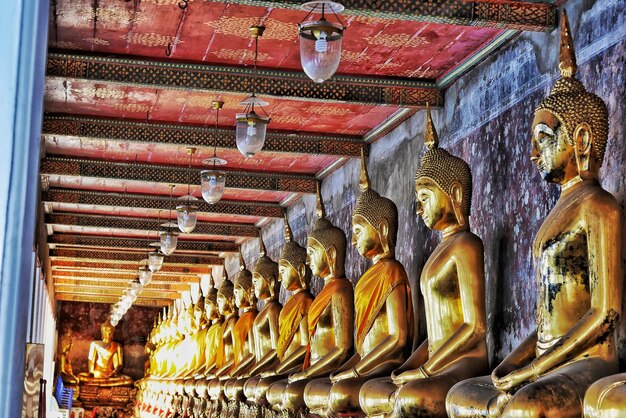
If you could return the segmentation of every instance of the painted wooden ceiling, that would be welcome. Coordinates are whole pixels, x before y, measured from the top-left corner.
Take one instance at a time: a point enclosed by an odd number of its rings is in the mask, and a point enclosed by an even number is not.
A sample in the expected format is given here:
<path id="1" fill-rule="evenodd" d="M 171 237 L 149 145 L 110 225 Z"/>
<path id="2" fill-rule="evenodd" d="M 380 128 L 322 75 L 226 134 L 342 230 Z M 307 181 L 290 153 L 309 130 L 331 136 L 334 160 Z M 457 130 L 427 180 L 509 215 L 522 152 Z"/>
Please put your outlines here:
<path id="1" fill-rule="evenodd" d="M 199 225 L 193 233 L 180 235 L 179 249 L 166 259 L 164 269 L 146 289 L 137 303 L 156 306 L 167 305 L 202 274 L 208 274 L 244 241 L 258 235 L 257 229 L 270 219 L 282 217 L 286 208 L 304 194 L 315 193 L 316 183 L 375 141 L 428 103 L 443 106 L 445 87 L 521 30 L 548 31 L 556 26 L 556 9 L 552 1 L 347 0 L 340 20 L 346 25 L 341 63 L 335 76 L 321 85 L 312 82 L 301 72 L 297 24 L 306 17 L 297 0 L 226 0 L 52 0 L 42 142 L 44 153 L 41 165 L 42 193 L 50 268 L 58 300 L 113 302 L 133 277 L 150 244 L 158 239 L 159 224 L 173 218 L 170 188 L 174 199 L 188 193 L 200 198 L 199 170 L 207 167 L 201 162 L 213 154 L 214 140 L 218 156 L 226 159 L 227 189 L 222 201 L 212 206 L 200 201 Z M 266 145 L 255 157 L 245 158 L 235 149 L 234 116 L 243 109 L 239 104 L 253 89 L 270 104 L 264 108 L 271 117 Z M 248 30 L 251 25 L 263 25 L 267 28 L 258 45 L 258 74 L 252 70 L 254 43 Z M 218 124 L 211 102 L 224 101 Z M 197 150 L 189 161 L 187 150 L 190 146 Z"/>

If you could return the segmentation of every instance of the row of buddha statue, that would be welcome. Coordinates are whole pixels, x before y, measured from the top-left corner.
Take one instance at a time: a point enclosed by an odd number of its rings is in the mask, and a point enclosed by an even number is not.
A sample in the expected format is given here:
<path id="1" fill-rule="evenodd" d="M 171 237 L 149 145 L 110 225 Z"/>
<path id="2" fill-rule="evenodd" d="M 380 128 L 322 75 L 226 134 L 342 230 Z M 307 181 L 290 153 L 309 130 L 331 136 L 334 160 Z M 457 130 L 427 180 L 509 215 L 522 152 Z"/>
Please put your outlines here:
<path id="1" fill-rule="evenodd" d="M 561 195 L 536 235 L 533 248 L 538 293 L 535 331 L 489 373 L 485 303 L 484 252 L 482 240 L 470 230 L 472 179 L 469 164 L 440 147 L 437 133 L 428 109 L 425 134 L 426 151 L 415 176 L 416 212 L 428 228 L 441 232 L 441 240 L 423 267 L 419 283 L 423 298 L 427 338 L 412 352 L 415 326 L 410 285 L 404 267 L 394 258 L 399 219 L 395 204 L 372 189 L 363 156 L 361 163 L 360 190 L 352 218 L 352 245 L 372 263 L 354 286 L 345 277 L 346 234 L 327 219 L 319 189 L 317 195 L 317 217 L 304 249 L 295 242 L 285 218 L 285 242 L 278 264 L 269 258 L 261 239 L 260 257 L 251 273 L 243 263 L 233 282 L 225 276 L 218 289 L 211 289 L 196 303 L 159 319 L 149 339 L 153 347 L 147 378 L 143 379 L 137 409 L 141 416 L 165 416 L 163 411 L 184 416 L 258 416 L 259 412 L 292 415 L 307 413 L 325 416 L 580 417 L 626 416 L 625 375 L 619 375 L 614 332 L 620 319 L 622 289 L 620 208 L 614 197 L 600 186 L 598 179 L 608 137 L 607 106 L 576 79 L 576 62 L 566 14 L 562 15 L 560 77 L 548 97 L 538 105 L 533 123 L 531 159 L 544 179 L 561 187 Z M 308 289 L 312 274 L 324 280 L 324 287 L 315 298 Z M 277 299 L 280 283 L 291 295 L 282 307 Z"/>

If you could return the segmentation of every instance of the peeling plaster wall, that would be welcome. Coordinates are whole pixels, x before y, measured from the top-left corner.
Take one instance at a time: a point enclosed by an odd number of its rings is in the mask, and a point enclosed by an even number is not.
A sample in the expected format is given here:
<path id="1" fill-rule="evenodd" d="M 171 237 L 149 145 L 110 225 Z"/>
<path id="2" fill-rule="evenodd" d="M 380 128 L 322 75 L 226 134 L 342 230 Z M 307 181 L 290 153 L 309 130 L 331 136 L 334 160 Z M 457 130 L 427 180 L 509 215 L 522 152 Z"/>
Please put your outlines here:
<path id="1" fill-rule="evenodd" d="M 524 33 L 447 88 L 444 108 L 433 112 L 434 121 L 440 133 L 441 146 L 470 163 L 473 171 L 474 190 L 470 223 L 473 231 L 483 239 L 485 246 L 485 264 L 489 331 L 488 342 L 493 362 L 499 362 L 535 328 L 536 289 L 531 247 L 536 232 L 558 197 L 558 188 L 542 181 L 530 160 L 530 130 L 534 109 L 558 77 L 559 32 L 549 33 Z M 626 57 L 626 13 L 623 0 L 575 0 L 566 3 L 576 47 L 579 67 L 579 77 L 590 91 L 602 97 L 610 109 L 610 137 L 601 177 L 602 185 L 617 197 L 623 208 L 625 203 L 626 173 L 625 121 L 626 83 L 624 72 Z M 425 331 L 418 282 L 422 267 L 439 239 L 436 233 L 427 229 L 414 215 L 413 179 L 423 148 L 424 111 L 421 111 L 390 133 L 372 145 L 368 165 L 373 188 L 396 203 L 399 210 L 400 225 L 398 237 L 397 257 L 407 270 L 411 281 L 416 310 L 419 316 L 419 339 L 425 338 Z M 351 216 L 358 193 L 359 161 L 350 161 L 323 181 L 322 191 L 329 219 L 346 232 L 349 241 Z M 315 219 L 315 197 L 307 196 L 291 206 L 288 213 L 296 241 L 303 245 Z M 277 260 L 283 241 L 283 220 L 274 220 L 261 230 L 270 256 Z M 346 259 L 346 275 L 354 284 L 368 265 L 350 245 Z M 258 257 L 258 240 L 249 240 L 243 247 L 244 257 L 251 268 Z M 622 321 L 619 336 L 619 347 L 622 364 L 626 359 L 626 321 Z M 237 259 L 231 257 L 225 266 L 233 275 L 238 269 Z M 313 293 L 320 292 L 321 280 L 313 279 Z M 282 290 L 281 301 L 287 297 Z"/>

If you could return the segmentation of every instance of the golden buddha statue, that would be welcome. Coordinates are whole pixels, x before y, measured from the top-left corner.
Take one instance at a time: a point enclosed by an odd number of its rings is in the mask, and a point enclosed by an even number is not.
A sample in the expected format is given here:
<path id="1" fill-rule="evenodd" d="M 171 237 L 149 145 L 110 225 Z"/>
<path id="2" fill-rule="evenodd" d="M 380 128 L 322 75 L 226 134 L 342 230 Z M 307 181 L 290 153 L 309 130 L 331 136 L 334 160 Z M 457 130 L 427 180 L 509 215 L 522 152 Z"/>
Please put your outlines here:
<path id="1" fill-rule="evenodd" d="M 187 351 L 184 355 L 189 356 L 189 353 L 193 353 L 186 364 L 185 371 L 180 376 L 187 378 L 198 376 L 204 369 L 206 364 L 206 338 L 208 330 L 208 321 L 205 315 L 205 298 L 201 293 L 197 301 L 191 307 L 191 325 L 186 338 L 189 342 Z"/>
<path id="2" fill-rule="evenodd" d="M 88 385 L 94 385 L 106 387 L 115 386 L 128 386 L 133 384 L 133 379 L 120 373 L 123 366 L 123 355 L 122 346 L 112 340 L 115 329 L 107 319 L 101 326 L 101 334 L 102 340 L 91 342 L 88 357 L 88 373 L 83 373 L 79 374 L 79 379 L 81 383 Z"/>
<path id="3" fill-rule="evenodd" d="M 210 325 L 205 336 L 205 362 L 203 368 L 198 371 L 199 376 L 205 378 L 199 380 L 196 386 L 196 390 L 201 396 L 206 390 L 206 378 L 211 377 L 218 366 L 216 362 L 223 332 L 222 328 L 224 319 L 217 306 L 217 291 L 211 282 L 204 301 L 205 311 L 205 316 L 210 323 Z"/>
<path id="4" fill-rule="evenodd" d="M 598 172 L 602 162 L 608 137 L 608 111 L 600 98 L 586 91 L 582 83 L 575 79 L 576 63 L 567 17 L 564 12 L 561 24 L 561 47 L 560 68 L 562 77 L 554 86 L 550 95 L 539 104 L 534 118 L 531 157 L 545 180 L 561 186 L 561 195 L 536 235 L 533 250 L 536 265 L 538 290 L 537 311 L 537 329 L 497 366 L 490 377 L 476 378 L 460 383 L 450 390 L 446 404 L 450 416 L 540 416 L 581 417 L 584 393 L 594 381 L 618 371 L 614 333 L 621 310 L 622 280 L 620 255 L 622 226 L 619 206 L 614 197 L 603 189 L 598 182 Z"/>
<path id="5" fill-rule="evenodd" d="M 301 370 L 309 342 L 308 325 L 307 321 L 309 308 L 314 298 L 309 291 L 311 275 L 311 269 L 306 265 L 307 251 L 293 240 L 293 234 L 288 222 L 287 214 L 285 212 L 285 222 L 284 234 L 285 242 L 280 255 L 278 266 L 278 278 L 285 290 L 292 292 L 280 312 L 278 320 L 279 334 L 276 349 L 276 360 L 261 375 L 249 378 L 245 385 L 245 393 L 249 403 L 253 402 L 257 405 L 267 406 L 266 394 L 270 385 L 279 380 L 287 378 L 288 374 Z"/>
<path id="6" fill-rule="evenodd" d="M 69 352 L 72 346 L 72 333 L 68 330 L 59 337 L 57 363 L 58 373 L 61 377 L 64 384 L 74 386 L 79 383 L 78 377 L 74 374 L 69 356 Z"/>
<path id="7" fill-rule="evenodd" d="M 371 189 L 364 156 L 362 151 L 360 185 L 362 192 L 357 201 L 352 220 L 352 243 L 361 255 L 371 260 L 373 264 L 361 277 L 354 290 L 355 308 L 355 355 L 330 376 L 330 380 L 314 380 L 308 384 L 305 394 L 306 405 L 315 413 L 360 414 L 359 391 L 367 380 L 388 375 L 405 361 L 411 350 L 414 328 L 410 287 L 404 267 L 395 258 L 395 247 L 398 225 L 397 209 L 394 203 Z"/>
<path id="8" fill-rule="evenodd" d="M 427 123 L 424 142 L 429 149 L 424 155 L 416 175 L 415 191 L 417 200 L 416 211 L 428 227 L 442 232 L 442 240 L 428 259 L 422 271 L 420 285 L 424 300 L 427 329 L 427 338 L 403 365 L 387 377 L 370 380 L 364 384 L 360 392 L 360 407 L 369 416 L 380 415 L 446 417 L 445 400 L 448 390 L 457 382 L 489 371 L 485 336 L 486 326 L 483 246 L 481 240 L 469 230 L 469 221 L 472 187 L 471 171 L 466 162 L 449 154 L 446 150 L 438 148 L 438 137 L 427 106 Z"/>
<path id="9" fill-rule="evenodd" d="M 324 287 L 310 305 L 307 317 L 308 343 L 301 368 L 286 379 L 280 380 L 269 386 L 266 397 L 274 410 L 294 414 L 306 407 L 304 398 L 305 388 L 312 379 L 324 377 L 330 385 L 329 375 L 347 360 L 351 352 L 353 341 L 354 301 L 352 284 L 345 278 L 344 267 L 346 248 L 346 240 L 345 233 L 326 219 L 320 189 L 318 183 L 317 194 L 317 219 L 307 241 L 306 260 L 314 275 L 324 279 Z"/>

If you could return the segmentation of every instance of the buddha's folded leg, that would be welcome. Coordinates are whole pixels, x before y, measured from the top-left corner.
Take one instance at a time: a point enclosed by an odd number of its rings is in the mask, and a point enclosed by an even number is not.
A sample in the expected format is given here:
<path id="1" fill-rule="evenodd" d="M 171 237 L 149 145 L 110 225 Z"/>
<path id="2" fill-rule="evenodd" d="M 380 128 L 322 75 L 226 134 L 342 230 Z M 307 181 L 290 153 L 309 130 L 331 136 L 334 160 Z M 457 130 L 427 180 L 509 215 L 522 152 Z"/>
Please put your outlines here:
<path id="1" fill-rule="evenodd" d="M 459 381 L 449 374 L 442 374 L 426 378 L 408 382 L 398 389 L 395 400 L 394 411 L 394 416 L 399 417 L 411 417 L 415 416 L 438 417 L 447 417 L 445 405 L 446 396 L 451 387 Z"/>
<path id="2" fill-rule="evenodd" d="M 290 383 L 287 387 L 282 396 L 282 401 L 283 409 L 293 413 L 306 408 L 304 397 L 305 388 L 309 381 L 308 379 L 303 379 Z"/>
<path id="3" fill-rule="evenodd" d="M 343 413 L 347 413 L 360 412 L 359 393 L 362 386 L 369 379 L 365 377 L 360 377 L 358 378 L 344 379 L 334 384 L 330 390 L 329 395 L 329 407 L 332 412 L 336 414 Z"/>
<path id="4" fill-rule="evenodd" d="M 592 384 L 586 392 L 584 399 L 584 416 L 588 418 L 598 417 L 609 418 L 617 418 L 621 416 L 626 416 L 626 373 L 622 373 L 603 378 Z"/>
<path id="5" fill-rule="evenodd" d="M 594 382 L 617 369 L 616 364 L 611 364 L 600 358 L 587 358 L 582 360 L 576 361 L 561 367 L 516 391 L 504 409 L 503 416 L 546 417 L 546 418 L 557 417 L 562 418 L 583 416 L 583 402 L 586 391 Z"/>
<path id="6" fill-rule="evenodd" d="M 285 375 L 275 375 L 277 376 L 272 376 L 261 378 L 258 382 L 256 386 L 255 391 L 254 398 L 258 404 L 263 405 L 268 405 L 267 393 L 269 386 L 273 383 L 282 379 L 286 377 Z"/>
<path id="7" fill-rule="evenodd" d="M 255 377 L 251 377 L 246 380 L 244 385 L 243 392 L 246 399 L 250 401 L 254 401 L 255 395 L 255 390 L 258 383 L 260 379 L 261 378 L 257 376 Z"/>
<path id="8" fill-rule="evenodd" d="M 244 400 L 244 386 L 246 382 L 246 379 L 230 379 L 225 387 L 224 392 L 226 398 L 232 401 L 239 400 Z"/>
<path id="9" fill-rule="evenodd" d="M 359 393 L 359 401 L 361 409 L 366 415 L 371 416 L 387 414 L 392 413 L 395 400 L 395 395 L 398 388 L 393 382 L 390 377 L 384 377 L 369 380 L 363 385 Z"/>
<path id="10" fill-rule="evenodd" d="M 482 417 L 486 416 L 489 408 L 489 404 L 494 400 L 502 393 L 494 387 L 490 376 L 483 376 L 481 377 L 471 378 L 460 382 L 454 385 L 448 392 L 445 403 L 448 416 L 452 418 L 465 418 Z"/>
<path id="11" fill-rule="evenodd" d="M 321 415 L 325 414 L 329 407 L 329 394 L 333 385 L 329 377 L 325 378 L 320 378 L 312 380 L 306 385 L 304 393 L 304 399 L 306 405 L 312 413 Z"/>
<path id="12" fill-rule="evenodd" d="M 288 386 L 288 379 L 281 379 L 269 385 L 266 396 L 268 402 L 275 411 L 280 411 L 282 407 L 282 397 Z"/>

